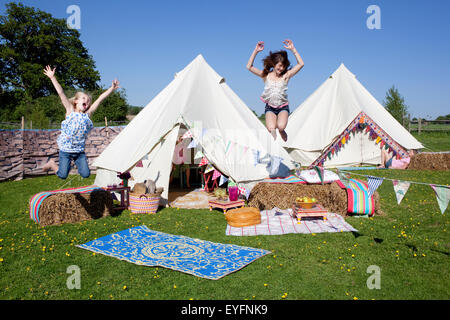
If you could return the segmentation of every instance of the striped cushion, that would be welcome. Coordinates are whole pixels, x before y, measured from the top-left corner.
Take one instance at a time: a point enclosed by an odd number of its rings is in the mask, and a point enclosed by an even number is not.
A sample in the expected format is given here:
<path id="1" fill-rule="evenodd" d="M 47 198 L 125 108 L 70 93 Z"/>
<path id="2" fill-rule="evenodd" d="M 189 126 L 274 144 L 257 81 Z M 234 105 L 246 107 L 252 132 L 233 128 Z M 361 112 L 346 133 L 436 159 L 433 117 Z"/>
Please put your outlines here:
<path id="1" fill-rule="evenodd" d="M 369 188 L 366 182 L 360 180 L 354 179 L 350 179 L 348 187 L 346 188 L 348 197 L 348 206 L 347 211 L 350 213 L 360 214 L 367 215 L 373 215 L 375 207 L 374 200 L 373 196 L 369 196 Z"/>

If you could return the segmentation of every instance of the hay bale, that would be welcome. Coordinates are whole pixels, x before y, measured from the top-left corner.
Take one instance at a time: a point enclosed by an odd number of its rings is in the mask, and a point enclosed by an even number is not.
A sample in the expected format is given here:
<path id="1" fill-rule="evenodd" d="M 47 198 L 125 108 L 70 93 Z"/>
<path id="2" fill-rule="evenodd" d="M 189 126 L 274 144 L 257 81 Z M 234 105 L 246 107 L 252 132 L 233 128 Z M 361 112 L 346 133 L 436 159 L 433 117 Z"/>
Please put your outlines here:
<path id="1" fill-rule="evenodd" d="M 255 207 L 261 210 L 270 210 L 275 207 L 282 209 L 292 208 L 292 205 L 297 197 L 313 197 L 330 212 L 338 213 L 343 216 L 347 216 L 347 194 L 346 190 L 339 187 L 337 183 L 333 182 L 334 183 L 321 185 L 313 184 L 281 184 L 259 183 L 253 188 L 249 197 L 248 206 Z M 383 214 L 380 207 L 379 195 L 376 191 L 374 195 L 375 209 L 375 214 L 379 215 Z"/>
<path id="2" fill-rule="evenodd" d="M 414 170 L 450 170 L 450 152 L 445 153 L 443 152 L 435 152 L 437 153 L 429 152 L 425 152 L 423 153 L 419 153 L 412 157 L 409 165 L 407 169 Z"/>
<path id="3" fill-rule="evenodd" d="M 101 218 L 110 215 L 113 211 L 113 200 L 110 192 L 103 190 L 95 190 L 89 193 L 59 193 L 49 196 L 43 201 L 39 210 L 40 224 L 44 226 L 53 225 L 58 225 L 66 223 L 75 223 L 87 220 L 91 220 Z"/>

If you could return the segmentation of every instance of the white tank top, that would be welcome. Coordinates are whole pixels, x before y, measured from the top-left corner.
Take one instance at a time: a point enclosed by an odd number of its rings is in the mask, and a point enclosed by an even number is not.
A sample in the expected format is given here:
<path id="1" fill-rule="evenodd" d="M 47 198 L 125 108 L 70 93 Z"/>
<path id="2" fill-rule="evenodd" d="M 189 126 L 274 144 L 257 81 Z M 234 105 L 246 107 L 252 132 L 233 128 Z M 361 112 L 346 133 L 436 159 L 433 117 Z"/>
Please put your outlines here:
<path id="1" fill-rule="evenodd" d="M 261 96 L 261 100 L 270 106 L 274 108 L 280 108 L 288 105 L 287 89 L 288 89 L 287 83 L 284 79 L 281 81 L 275 81 L 271 80 L 267 77 L 266 77 L 264 90 Z"/>

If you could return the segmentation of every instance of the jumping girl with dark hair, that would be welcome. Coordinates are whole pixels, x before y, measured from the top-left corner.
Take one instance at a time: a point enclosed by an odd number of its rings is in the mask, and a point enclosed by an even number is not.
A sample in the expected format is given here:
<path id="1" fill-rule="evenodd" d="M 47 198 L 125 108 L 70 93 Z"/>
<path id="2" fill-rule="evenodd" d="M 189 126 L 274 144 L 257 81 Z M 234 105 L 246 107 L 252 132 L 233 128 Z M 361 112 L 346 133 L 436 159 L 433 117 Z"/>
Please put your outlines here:
<path id="1" fill-rule="evenodd" d="M 266 103 L 265 110 L 266 127 L 276 140 L 276 130 L 277 128 L 283 140 L 287 142 L 287 135 L 285 131 L 289 114 L 289 106 L 287 96 L 287 85 L 289 80 L 304 67 L 304 62 L 295 48 L 293 42 L 287 39 L 283 41 L 284 47 L 293 53 L 297 61 L 297 65 L 291 68 L 287 53 L 284 49 L 273 53 L 270 51 L 268 56 L 263 59 L 264 69 L 260 70 L 253 66 L 254 59 L 258 53 L 264 49 L 264 42 L 258 42 L 247 64 L 247 69 L 264 80 L 265 84 L 264 90 L 261 96 L 261 100 Z"/>

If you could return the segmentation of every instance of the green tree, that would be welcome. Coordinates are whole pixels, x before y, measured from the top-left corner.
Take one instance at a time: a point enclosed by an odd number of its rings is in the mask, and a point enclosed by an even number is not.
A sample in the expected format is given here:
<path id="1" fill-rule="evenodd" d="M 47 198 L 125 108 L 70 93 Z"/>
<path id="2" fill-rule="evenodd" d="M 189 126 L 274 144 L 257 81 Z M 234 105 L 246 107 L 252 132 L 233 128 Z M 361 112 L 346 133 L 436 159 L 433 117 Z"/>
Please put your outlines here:
<path id="1" fill-rule="evenodd" d="M 404 119 L 406 119 L 408 110 L 403 97 L 402 97 L 397 89 L 393 86 L 387 91 L 385 100 L 383 102 L 385 108 L 399 123 L 403 125 Z"/>
<path id="2" fill-rule="evenodd" d="M 34 99 L 55 93 L 52 83 L 43 73 L 43 69 L 46 65 L 57 66 L 56 75 L 61 85 L 65 90 L 71 88 L 94 91 L 99 88 L 98 82 L 100 78 L 99 72 L 95 68 L 95 63 L 80 39 L 79 31 L 68 28 L 65 19 L 56 19 L 50 14 L 34 8 L 11 2 L 6 5 L 6 15 L 0 17 L 0 102 L 2 102 L 2 110 L 13 110 L 20 101 L 26 98 Z M 12 113 L 7 111 L 0 114 L 4 116 Z M 20 116 L 20 113 L 14 112 L 15 117 Z"/>
<path id="3" fill-rule="evenodd" d="M 104 118 L 107 117 L 108 121 L 126 121 L 126 116 L 128 112 L 128 105 L 126 99 L 125 91 L 122 89 L 118 89 L 110 95 L 103 101 L 95 112 L 92 116 L 92 122 L 99 122 L 104 121 Z M 92 98 L 94 102 L 98 97 L 106 89 L 99 89 L 92 93 Z"/>

